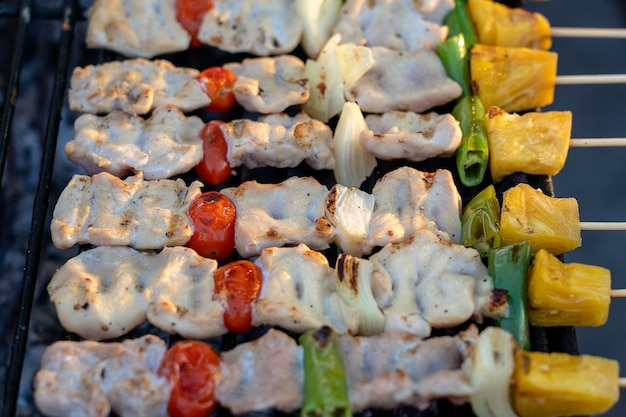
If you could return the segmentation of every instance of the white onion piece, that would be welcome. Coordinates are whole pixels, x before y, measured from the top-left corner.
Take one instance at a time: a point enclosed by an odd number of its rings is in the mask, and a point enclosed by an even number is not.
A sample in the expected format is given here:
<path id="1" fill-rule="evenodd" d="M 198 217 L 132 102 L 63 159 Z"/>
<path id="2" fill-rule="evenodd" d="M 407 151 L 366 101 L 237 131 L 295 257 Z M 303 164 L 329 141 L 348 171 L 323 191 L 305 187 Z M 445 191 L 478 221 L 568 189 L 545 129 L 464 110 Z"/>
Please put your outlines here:
<path id="1" fill-rule="evenodd" d="M 385 325 L 385 318 L 384 314 L 378 305 L 373 295 L 372 288 L 372 277 L 374 273 L 386 273 L 383 267 L 379 264 L 372 261 L 347 255 L 341 254 L 337 261 L 336 268 L 336 282 L 337 294 L 350 306 L 358 311 L 359 321 L 359 334 L 365 336 L 383 333 Z"/>
<path id="2" fill-rule="evenodd" d="M 511 405 L 510 390 L 511 379 L 515 368 L 515 361 L 514 352 L 518 347 L 511 334 L 506 331 L 496 327 L 488 327 L 480 335 L 472 353 L 472 366 L 470 379 L 474 392 L 471 399 L 472 408 L 477 417 L 518 417 Z"/>
<path id="3" fill-rule="evenodd" d="M 334 173 L 337 183 L 341 184 L 348 187 L 360 187 L 361 183 L 371 174 L 377 164 L 376 158 L 364 148 L 362 146 L 359 140 L 360 133 L 368 128 L 363 115 L 357 103 L 350 102 L 346 102 L 343 106 L 335 131 L 333 142 L 334 142 L 333 150 L 335 161 L 335 166 Z"/>
<path id="4" fill-rule="evenodd" d="M 336 238 L 336 243 L 344 252 L 354 256 L 361 256 L 365 253 L 369 253 L 372 249 L 372 245 L 369 238 L 369 228 L 376 198 L 371 194 L 365 192 L 354 187 L 346 187 L 340 184 L 336 184 L 331 190 L 328 195 L 325 207 L 325 213 L 326 217 L 335 228 Z"/>
<path id="5" fill-rule="evenodd" d="M 330 36 L 331 31 L 338 19 L 343 2 L 340 0 L 295 0 L 295 11 L 303 25 L 303 32 L 301 44 L 305 52 L 308 56 L 313 58 L 317 57 L 324 44 Z"/>
<path id="6" fill-rule="evenodd" d="M 310 93 L 308 101 L 303 106 L 304 111 L 311 117 L 326 123 L 331 118 L 340 113 L 343 105 L 345 101 L 343 93 L 343 81 L 341 75 L 341 71 L 337 57 L 337 46 L 340 39 L 339 35 L 330 38 L 320 53 L 317 61 L 308 59 L 305 66 L 305 75 L 309 82 L 310 89 Z"/>
<path id="7" fill-rule="evenodd" d="M 367 47 L 357 45 L 352 43 L 342 44 L 337 46 L 336 51 L 344 85 L 344 90 L 348 89 L 368 71 L 373 67 L 375 62 L 373 56 L 372 49 Z"/>

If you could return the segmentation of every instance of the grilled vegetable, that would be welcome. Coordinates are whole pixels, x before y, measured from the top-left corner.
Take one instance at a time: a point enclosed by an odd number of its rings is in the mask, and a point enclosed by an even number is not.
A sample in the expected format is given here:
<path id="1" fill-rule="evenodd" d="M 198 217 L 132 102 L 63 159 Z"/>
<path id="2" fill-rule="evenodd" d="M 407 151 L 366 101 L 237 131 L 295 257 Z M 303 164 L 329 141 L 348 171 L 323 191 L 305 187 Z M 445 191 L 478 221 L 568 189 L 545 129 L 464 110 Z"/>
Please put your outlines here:
<path id="1" fill-rule="evenodd" d="M 510 381 L 516 366 L 514 353 L 518 347 L 511 334 L 504 330 L 494 327 L 488 327 L 479 336 L 472 353 L 470 379 L 474 392 L 471 398 L 472 411 L 479 417 L 518 417 L 512 407 L 512 403 L 510 399 Z"/>
<path id="2" fill-rule="evenodd" d="M 523 48 L 512 48 L 477 44 L 470 50 L 470 70 L 473 93 L 479 96 L 485 107 L 497 106 L 507 111 L 517 111 L 532 110 L 536 108 L 551 104 L 553 100 L 557 66 L 557 53 Z"/>
<path id="3" fill-rule="evenodd" d="M 530 243 L 533 254 L 541 249 L 545 249 L 556 255 L 572 250 L 580 246 L 582 242 L 577 201 L 573 198 L 559 198 L 547 196 L 540 189 L 534 189 L 527 184 L 519 184 L 504 192 L 500 222 L 502 243 L 504 245 L 526 241 Z"/>
<path id="4" fill-rule="evenodd" d="M 508 47 L 520 47 L 545 50 L 549 50 L 551 46 L 550 26 L 549 22 L 543 15 L 525 10 L 521 8 L 510 8 L 503 4 L 490 0 L 468 0 L 467 8 L 481 44 Z"/>
<path id="5" fill-rule="evenodd" d="M 461 243 L 465 246 L 474 248 L 479 251 L 481 257 L 485 257 L 490 248 L 500 246 L 500 205 L 496 195 L 494 186 L 490 185 L 478 194 L 464 207 L 461 220 L 462 226 Z"/>
<path id="6" fill-rule="evenodd" d="M 303 25 L 303 32 L 301 44 L 308 57 L 316 58 L 324 44 L 329 37 L 335 24 L 339 17 L 342 5 L 342 0 L 295 0 L 294 3 L 295 10 Z"/>
<path id="7" fill-rule="evenodd" d="M 183 27 L 192 37 L 190 43 L 190 47 L 198 47 L 202 44 L 197 37 L 205 14 L 214 7 L 213 0 L 176 0 L 176 18 Z"/>
<path id="8" fill-rule="evenodd" d="M 556 175 L 564 166 L 569 148 L 570 135 L 572 123 L 572 113 L 567 111 L 533 112 L 520 115 L 507 113 L 498 107 L 492 106 L 487 113 L 486 126 L 490 152 L 489 165 L 492 178 L 495 182 L 502 180 L 504 176 L 517 172 L 541 175 Z"/>
<path id="9" fill-rule="evenodd" d="M 444 24 L 448 26 L 449 34 L 449 38 L 462 34 L 464 39 L 465 45 L 468 51 L 479 41 L 467 7 L 467 0 L 455 0 L 455 7 L 445 18 Z"/>
<path id="10" fill-rule="evenodd" d="M 186 245 L 196 251 L 199 255 L 218 260 L 222 260 L 226 258 L 234 251 L 235 243 L 235 230 L 236 210 L 233 202 L 220 192 L 207 192 L 202 194 L 192 201 L 188 211 L 193 227 L 193 234 Z"/>
<path id="11" fill-rule="evenodd" d="M 208 415 L 214 410 L 216 403 L 214 395 L 215 387 L 220 376 L 220 358 L 210 345 L 197 341 L 181 341 L 168 350 L 161 361 L 158 374 L 168 380 L 172 387 L 167 408 L 168 414 L 173 417 L 203 417 Z"/>
<path id="12" fill-rule="evenodd" d="M 299 340 L 303 350 L 304 386 L 303 401 L 301 414 L 306 417 L 347 417 L 352 415 L 348 394 L 348 387 L 341 357 L 334 340 L 336 336 L 329 327 L 323 327 L 316 331 L 304 333 Z"/>
<path id="13" fill-rule="evenodd" d="M 529 305 L 529 317 L 532 324 L 540 326 L 599 326 L 604 324 L 608 317 L 610 301 L 611 274 L 609 270 L 603 267 L 573 263 L 565 264 L 556 257 L 545 250 L 538 250 L 529 273 L 528 301 Z"/>
<path id="14" fill-rule="evenodd" d="M 489 274 L 493 281 L 495 288 L 506 290 L 509 309 L 507 315 L 495 320 L 498 326 L 510 332 L 520 346 L 524 349 L 530 349 L 527 300 L 527 275 L 530 262 L 530 246 L 527 241 L 489 250 L 488 259 Z"/>
<path id="15" fill-rule="evenodd" d="M 203 153 L 201 161 L 195 168 L 196 172 L 201 179 L 208 184 L 217 185 L 225 181 L 232 173 L 232 169 L 228 160 L 228 146 L 220 127 L 223 122 L 217 120 L 213 120 L 206 124 L 200 134 L 203 141 Z"/>
<path id="16" fill-rule="evenodd" d="M 482 182 L 487 167 L 489 156 L 488 141 L 485 126 L 485 115 L 484 108 L 478 96 L 466 96 L 461 99 L 453 109 L 452 114 L 459 122 L 462 132 L 462 138 L 461 143 L 456 152 L 456 165 L 459 176 L 462 183 L 467 186 L 475 186 Z"/>
<path id="17" fill-rule="evenodd" d="M 463 33 L 450 37 L 444 42 L 437 44 L 436 49 L 449 77 L 458 83 L 462 88 L 463 92 L 463 96 L 468 96 L 472 94 L 471 91 L 469 63 L 469 53 Z"/>
<path id="18" fill-rule="evenodd" d="M 225 112 L 231 109 L 236 103 L 236 99 L 232 89 L 237 79 L 236 75 L 229 70 L 223 67 L 212 67 L 206 69 L 199 74 L 198 79 L 201 82 L 205 92 L 211 99 L 211 103 L 205 108 L 210 111 Z"/>
<path id="19" fill-rule="evenodd" d="M 513 380 L 514 394 L 514 408 L 520 417 L 544 417 L 573 416 L 603 413 L 613 406 L 619 396 L 619 366 L 616 361 L 599 357 L 585 355 L 577 356 L 560 353 L 529 352 L 520 350 L 516 352 L 516 366 Z"/>
<path id="20" fill-rule="evenodd" d="M 229 263 L 217 269 L 214 275 L 215 291 L 217 297 L 223 301 L 225 305 L 224 318 L 224 324 L 229 331 L 236 332 L 244 332 L 252 329 L 252 302 L 257 299 L 260 293 L 262 282 L 262 273 L 258 266 L 247 260 L 242 260 Z"/>

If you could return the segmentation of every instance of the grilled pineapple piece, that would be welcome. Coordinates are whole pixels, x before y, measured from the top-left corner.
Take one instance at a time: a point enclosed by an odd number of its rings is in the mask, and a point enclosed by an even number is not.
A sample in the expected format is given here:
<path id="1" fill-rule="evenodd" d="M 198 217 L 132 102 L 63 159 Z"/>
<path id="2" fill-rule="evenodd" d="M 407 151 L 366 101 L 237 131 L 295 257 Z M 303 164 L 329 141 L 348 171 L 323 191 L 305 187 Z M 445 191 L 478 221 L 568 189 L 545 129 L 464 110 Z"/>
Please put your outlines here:
<path id="1" fill-rule="evenodd" d="M 609 270 L 602 267 L 577 263 L 564 264 L 557 257 L 542 249 L 537 252 L 529 272 L 528 290 L 529 322 L 538 326 L 601 326 L 607 321 L 610 302 L 611 275 Z"/>
<path id="2" fill-rule="evenodd" d="M 490 152 L 489 163 L 491 175 L 495 182 L 501 181 L 504 176 L 517 172 L 541 175 L 556 175 L 564 166 L 569 148 L 572 122 L 572 113 L 568 111 L 533 112 L 522 115 L 508 113 L 493 105 L 487 113 L 486 124 Z"/>
<path id="3" fill-rule="evenodd" d="M 531 352 L 520 350 L 516 352 L 516 365 L 513 378 L 513 394 L 514 408 L 520 417 L 545 417 L 572 416 L 602 413 L 608 410 L 617 402 L 619 395 L 619 365 L 616 361 L 599 357 L 586 355 L 577 356 L 560 353 Z"/>
<path id="4" fill-rule="evenodd" d="M 511 8 L 491 0 L 469 0 L 467 4 L 470 15 L 476 29 L 480 43 L 488 45 L 511 47 L 522 47 L 534 49 L 549 50 L 551 46 L 550 22 L 541 14 L 530 12 L 521 8 Z"/>
<path id="5" fill-rule="evenodd" d="M 557 54 L 552 52 L 521 48 L 501 47 L 475 44 L 470 53 L 470 68 L 472 89 L 474 94 L 479 96 L 485 108 L 497 106 L 508 112 L 532 110 L 552 103 L 557 70 Z"/>
<path id="6" fill-rule="evenodd" d="M 530 242 L 532 254 L 544 248 L 551 253 L 557 255 L 574 249 L 580 246 L 582 242 L 579 217 L 578 204 L 574 198 L 559 198 L 547 196 L 540 190 L 534 189 L 527 184 L 519 184 L 504 192 L 500 221 L 502 246 L 525 241 Z"/>

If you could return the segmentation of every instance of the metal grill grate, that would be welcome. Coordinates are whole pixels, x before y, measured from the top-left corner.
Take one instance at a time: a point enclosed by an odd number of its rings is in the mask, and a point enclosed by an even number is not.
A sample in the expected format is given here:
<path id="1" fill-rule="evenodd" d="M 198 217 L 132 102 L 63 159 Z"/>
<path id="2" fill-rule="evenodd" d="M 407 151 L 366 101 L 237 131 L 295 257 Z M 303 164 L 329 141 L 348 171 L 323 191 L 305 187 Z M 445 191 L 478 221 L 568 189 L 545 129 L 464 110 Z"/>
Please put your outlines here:
<path id="1" fill-rule="evenodd" d="M 9 148 L 18 138 L 10 137 L 15 116 L 16 104 L 20 98 L 20 82 L 23 72 L 24 52 L 27 47 L 27 35 L 37 19 L 46 19 L 54 21 L 55 26 L 61 33 L 56 67 L 48 69 L 54 72 L 52 91 L 45 118 L 45 131 L 43 139 L 41 166 L 34 198 L 27 245 L 24 254 L 25 258 L 21 288 L 15 290 L 17 301 L 17 317 L 13 333 L 5 337 L 10 347 L 10 356 L 7 369 L 2 400 L 2 415 L 6 417 L 16 415 L 25 361 L 26 350 L 38 272 L 42 260 L 41 256 L 50 204 L 51 188 L 57 143 L 65 96 L 75 28 L 85 9 L 77 0 L 62 0 L 52 4 L 40 4 L 36 1 L 24 0 L 20 2 L 0 2 L 0 23 L 11 22 L 17 26 L 10 63 L 0 78 L 7 80 L 0 122 L 0 179 L 3 183 L 3 194 L 5 190 L 4 172 Z M 577 352 L 576 336 L 572 328 L 546 330 L 535 328 L 531 330 L 535 350 Z M 528 182 L 550 193 L 552 185 L 549 179 L 521 175 L 512 177 L 502 186 L 507 187 L 518 182 Z M 468 409 L 453 411 L 439 408 L 439 414 L 452 415 L 471 415 Z M 224 348 L 235 343 L 235 339 L 232 335 L 221 340 Z M 394 415 L 411 415 L 403 410 L 397 410 Z M 195 62 L 196 57 L 183 57 L 183 61 Z M 242 179 L 248 174 L 242 173 Z"/>

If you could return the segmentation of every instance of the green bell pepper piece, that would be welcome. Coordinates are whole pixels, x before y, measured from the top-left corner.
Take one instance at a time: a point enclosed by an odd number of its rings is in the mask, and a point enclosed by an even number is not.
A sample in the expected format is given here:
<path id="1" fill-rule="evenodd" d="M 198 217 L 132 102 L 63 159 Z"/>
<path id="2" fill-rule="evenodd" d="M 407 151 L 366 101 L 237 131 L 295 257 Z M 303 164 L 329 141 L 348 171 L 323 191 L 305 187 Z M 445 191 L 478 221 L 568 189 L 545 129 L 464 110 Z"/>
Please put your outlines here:
<path id="1" fill-rule="evenodd" d="M 459 147 L 456 152 L 456 165 L 460 180 L 465 186 L 474 186 L 480 184 L 482 181 L 488 165 L 489 153 L 487 134 L 485 124 L 485 110 L 478 96 L 465 96 L 457 103 L 452 112 L 453 115 L 459 123 L 462 131 L 462 139 Z"/>
<path id="2" fill-rule="evenodd" d="M 463 92 L 463 96 L 467 96 L 472 94 L 471 85 L 469 63 L 469 56 L 468 49 L 465 43 L 464 35 L 461 33 L 450 38 L 445 41 L 438 44 L 436 49 L 449 77 L 460 85 Z"/>
<path id="3" fill-rule="evenodd" d="M 496 320 L 496 324 L 503 329 L 509 331 L 524 350 L 530 350 L 528 315 L 527 300 L 527 277 L 531 256 L 530 244 L 526 241 L 498 248 L 490 249 L 488 255 L 488 270 L 494 284 L 494 288 L 507 290 L 509 312 L 507 316 Z"/>
<path id="4" fill-rule="evenodd" d="M 304 386 L 304 396 L 301 414 L 306 417 L 351 417 L 352 415 L 348 394 L 347 382 L 341 356 L 335 342 L 336 334 L 328 327 L 323 327 L 314 332 L 310 331 L 303 334 L 299 340 L 303 350 Z"/>
<path id="5" fill-rule="evenodd" d="M 467 7 L 466 0 L 455 0 L 455 6 L 453 10 L 449 12 L 444 21 L 444 24 L 448 26 L 449 30 L 448 38 L 453 37 L 459 34 L 463 34 L 465 40 L 465 44 L 468 51 L 478 42 L 478 37 Z"/>
<path id="6" fill-rule="evenodd" d="M 499 247 L 501 239 L 500 234 L 500 206 L 493 184 L 489 186 L 476 195 L 463 209 L 461 220 L 462 226 L 461 243 L 465 246 L 475 248 L 483 258 L 487 256 L 489 248 L 495 247 Z"/>

